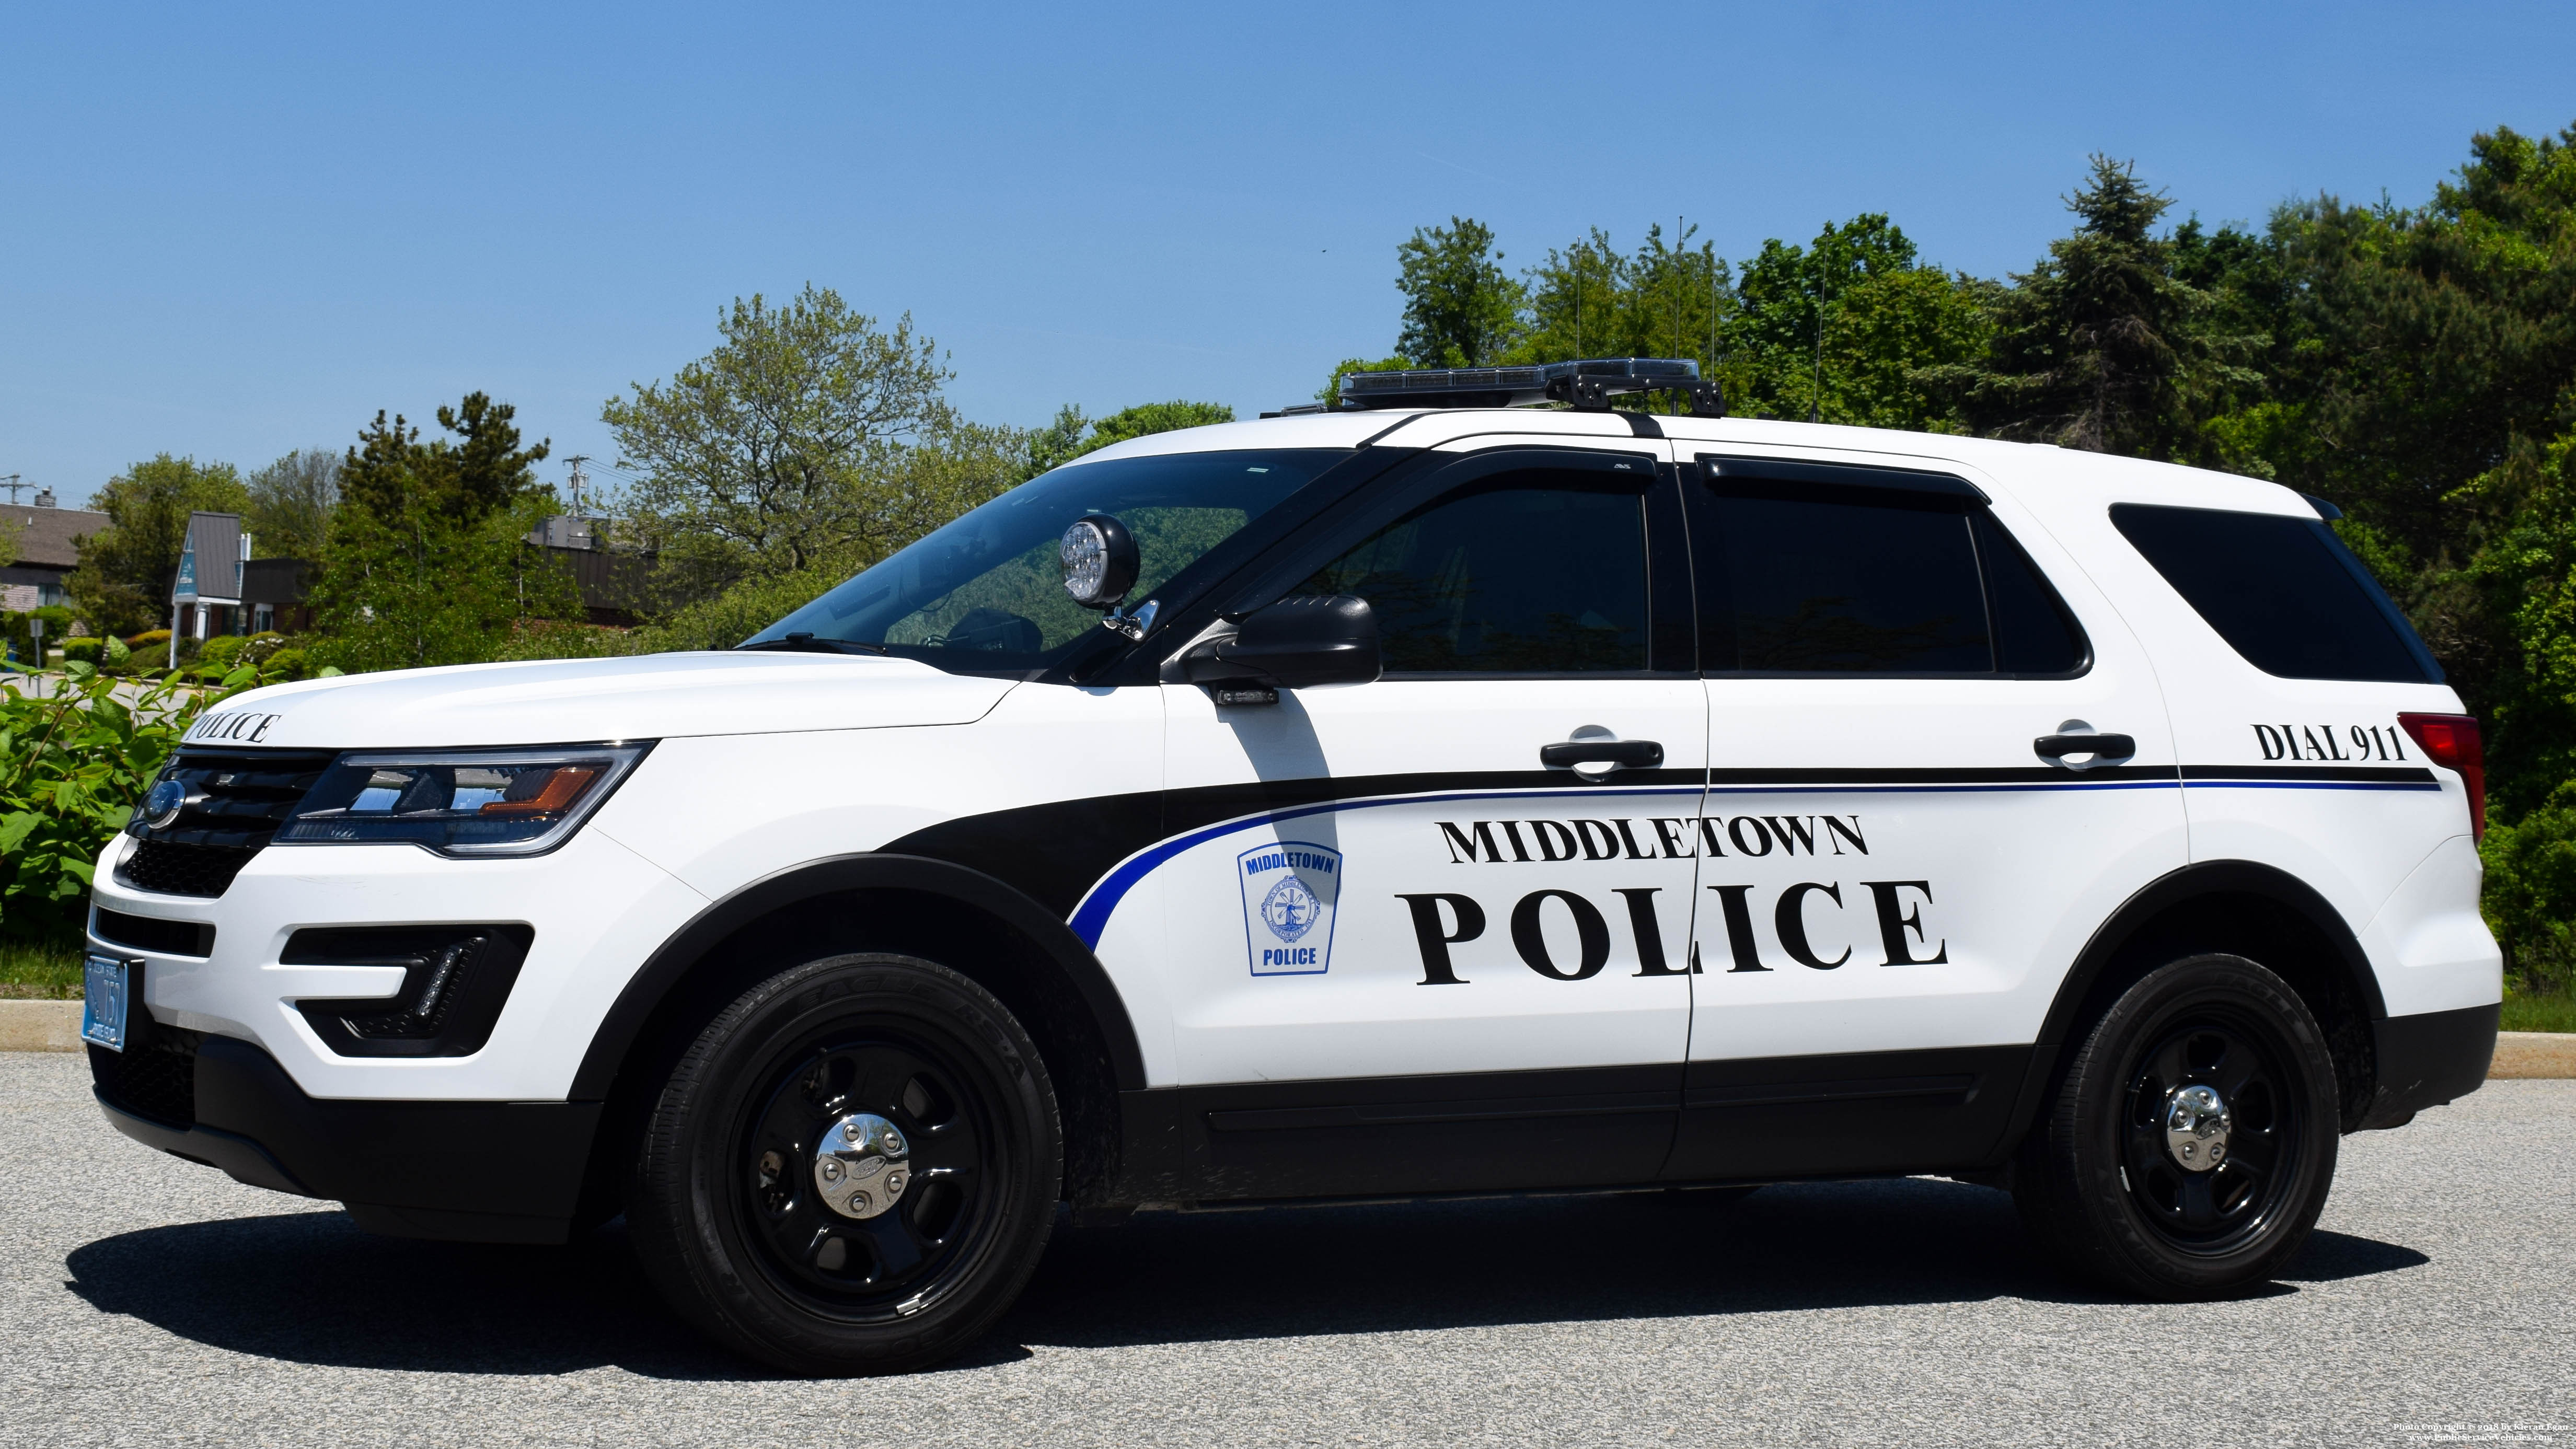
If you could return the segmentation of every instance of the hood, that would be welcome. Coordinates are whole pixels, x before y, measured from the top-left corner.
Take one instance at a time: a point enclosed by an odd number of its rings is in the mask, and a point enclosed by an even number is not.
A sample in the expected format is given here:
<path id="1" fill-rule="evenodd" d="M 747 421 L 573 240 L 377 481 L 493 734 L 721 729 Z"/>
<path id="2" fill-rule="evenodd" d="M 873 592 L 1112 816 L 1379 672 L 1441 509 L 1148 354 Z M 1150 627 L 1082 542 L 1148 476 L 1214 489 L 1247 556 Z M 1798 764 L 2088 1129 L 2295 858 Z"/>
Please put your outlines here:
<path id="1" fill-rule="evenodd" d="M 1015 685 L 1013 680 L 951 675 L 915 661 L 872 655 L 704 652 L 607 659 L 518 662 L 393 671 L 271 686 L 230 698 L 190 727 L 187 744 L 253 744 L 268 748 L 472 747 L 968 723 L 983 716 Z"/>

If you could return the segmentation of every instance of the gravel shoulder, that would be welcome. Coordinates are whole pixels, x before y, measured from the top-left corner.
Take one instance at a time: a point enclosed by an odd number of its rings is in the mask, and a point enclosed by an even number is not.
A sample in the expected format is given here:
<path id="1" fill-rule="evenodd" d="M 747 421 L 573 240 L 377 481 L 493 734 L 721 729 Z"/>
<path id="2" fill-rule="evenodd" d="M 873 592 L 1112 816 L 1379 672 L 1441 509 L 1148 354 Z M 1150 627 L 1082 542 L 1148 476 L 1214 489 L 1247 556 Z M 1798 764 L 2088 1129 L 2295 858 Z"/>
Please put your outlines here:
<path id="1" fill-rule="evenodd" d="M 568 1250 L 478 1248 L 370 1238 L 326 1205 L 252 1189 L 126 1141 L 99 1119 L 77 1054 L 0 1056 L 0 1443 L 1045 1445 L 1348 1444 L 2318 1445 L 2576 1441 L 2576 1082 L 2501 1081 L 2400 1131 L 2345 1138 L 2341 1176 L 2318 1235 L 2280 1283 L 2230 1303 L 2145 1306 L 2072 1291 L 2032 1262 L 2002 1194 L 1935 1180 L 1779 1186 L 1727 1207 L 1691 1193 L 1140 1217 L 1121 1227 L 1062 1227 L 1024 1304 L 966 1361 L 901 1381 L 784 1381 L 706 1348 L 653 1301 L 616 1231 Z"/>

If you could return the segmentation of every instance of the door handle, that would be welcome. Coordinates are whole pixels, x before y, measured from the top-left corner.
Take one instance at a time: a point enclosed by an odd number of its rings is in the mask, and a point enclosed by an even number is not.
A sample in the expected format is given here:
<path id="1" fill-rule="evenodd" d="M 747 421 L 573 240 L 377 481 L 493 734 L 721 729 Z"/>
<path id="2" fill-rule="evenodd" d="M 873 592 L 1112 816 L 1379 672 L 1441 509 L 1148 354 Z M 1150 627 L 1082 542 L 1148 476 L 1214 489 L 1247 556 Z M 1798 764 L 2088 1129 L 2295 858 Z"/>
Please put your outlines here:
<path id="1" fill-rule="evenodd" d="M 2083 769 L 2115 760 L 2130 758 L 2136 753 L 2136 743 L 2130 735 L 2114 733 L 2053 733 L 2034 740 L 2034 750 L 2041 757 L 2068 769 Z M 2089 753 L 2093 758 L 2081 764 L 2068 764 L 2064 756 Z"/>
<path id="2" fill-rule="evenodd" d="M 1541 747 L 1539 754 L 1543 765 L 1554 768 L 1570 768 L 1583 764 L 1612 764 L 1625 767 L 1651 767 L 1661 765 L 1665 751 L 1659 742 L 1648 740 L 1580 740 L 1547 744 Z"/>

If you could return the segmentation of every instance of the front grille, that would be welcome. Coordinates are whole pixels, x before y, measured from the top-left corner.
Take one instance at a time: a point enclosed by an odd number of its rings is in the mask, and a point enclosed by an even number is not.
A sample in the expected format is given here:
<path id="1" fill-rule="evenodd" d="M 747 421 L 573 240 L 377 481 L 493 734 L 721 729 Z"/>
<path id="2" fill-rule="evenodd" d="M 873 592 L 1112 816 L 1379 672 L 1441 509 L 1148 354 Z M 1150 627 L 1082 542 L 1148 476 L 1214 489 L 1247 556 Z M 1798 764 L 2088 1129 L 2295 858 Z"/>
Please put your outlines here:
<path id="1" fill-rule="evenodd" d="M 116 869 L 118 883 L 140 890 L 161 894 L 210 898 L 222 896 L 243 865 L 259 852 L 254 848 L 177 845 L 148 840 L 138 845 Z"/>
<path id="2" fill-rule="evenodd" d="M 266 845 L 284 820 L 328 768 L 334 756 L 328 753 L 275 751 L 223 752 L 183 750 L 157 778 L 178 780 L 187 788 L 188 802 L 167 826 L 155 828 L 138 821 L 127 828 L 140 842 L 115 869 L 118 883 L 153 893 L 211 898 L 222 896 L 242 867 Z"/>
<path id="3" fill-rule="evenodd" d="M 176 1128 L 187 1129 L 195 1125 L 194 1072 L 200 1034 L 154 1022 L 136 1004 L 125 1051 L 118 1052 L 94 1045 L 87 1047 L 95 1085 L 109 1104 L 133 1115 Z"/>

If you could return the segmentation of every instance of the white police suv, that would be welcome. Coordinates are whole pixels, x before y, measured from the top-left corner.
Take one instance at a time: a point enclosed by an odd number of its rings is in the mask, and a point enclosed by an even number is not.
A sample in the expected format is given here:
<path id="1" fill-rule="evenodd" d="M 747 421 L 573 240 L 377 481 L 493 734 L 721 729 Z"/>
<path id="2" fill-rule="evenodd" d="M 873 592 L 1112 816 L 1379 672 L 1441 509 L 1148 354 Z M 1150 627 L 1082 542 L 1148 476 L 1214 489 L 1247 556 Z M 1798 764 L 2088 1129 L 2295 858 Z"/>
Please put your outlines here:
<path id="1" fill-rule="evenodd" d="M 728 652 L 448 668 L 278 685 L 203 717 L 96 872 L 88 1023 L 98 1099 L 124 1134 L 258 1185 L 340 1201 L 372 1231 L 544 1244 L 624 1213 L 639 1257 L 680 1312 L 743 1353 L 816 1374 L 905 1368 L 950 1355 L 994 1323 L 1032 1272 L 1062 1201 L 1085 1209 L 1936 1173 L 2009 1187 L 2041 1246 L 2064 1266 L 2134 1295 L 2208 1296 L 2266 1277 L 2300 1246 L 2327 1196 L 2341 1133 L 2398 1125 L 2482 1081 L 2498 1021 L 2499 955 L 2479 917 L 2480 733 L 2409 626 L 2301 495 L 2264 482 L 2051 447 L 1726 418 L 1689 363 L 1627 361 L 1353 378 L 1341 408 L 1147 437 L 1092 454 L 975 509 Z M 1613 411 L 1612 394 L 1660 390 L 1673 414 Z"/>

